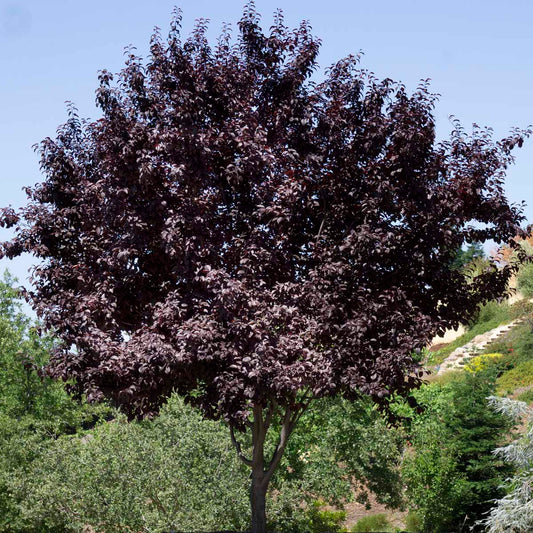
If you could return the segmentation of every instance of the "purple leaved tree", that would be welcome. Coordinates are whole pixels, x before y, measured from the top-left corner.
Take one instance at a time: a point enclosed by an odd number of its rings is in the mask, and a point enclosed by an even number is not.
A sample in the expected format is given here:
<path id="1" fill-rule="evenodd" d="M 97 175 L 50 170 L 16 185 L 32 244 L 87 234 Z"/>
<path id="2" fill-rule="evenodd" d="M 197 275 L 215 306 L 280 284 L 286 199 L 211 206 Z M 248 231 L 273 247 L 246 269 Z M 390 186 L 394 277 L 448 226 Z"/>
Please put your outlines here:
<path id="1" fill-rule="evenodd" d="M 279 12 L 268 33 L 263 32 L 252 3 L 246 7 L 234 41 L 226 29 L 212 48 L 206 39 L 206 21 L 199 21 L 189 39 L 180 41 L 180 13 L 175 14 L 168 40 L 154 34 L 147 64 L 131 52 L 115 83 L 110 72 L 101 71 L 96 99 L 103 116 L 92 122 L 80 121 L 74 109 L 54 140 L 47 138 L 39 146 L 44 181 L 28 191 L 28 205 L 19 211 L 3 209 L 0 223 L 15 230 L 14 238 L 2 244 L 2 254 L 10 258 L 28 251 L 41 260 L 33 271 L 34 288 L 28 295 L 44 324 L 58 335 L 59 343 L 49 365 L 54 376 L 70 380 L 93 401 L 109 397 L 133 417 L 153 415 L 174 390 L 210 418 L 226 420 L 239 458 L 251 468 L 252 532 L 266 532 L 265 493 L 299 417 L 314 398 L 341 394 L 349 398 L 367 394 L 379 400 L 419 384 L 418 367 L 411 354 L 436 334 L 473 315 L 480 304 L 503 293 L 513 267 L 488 268 L 474 278 L 450 266 L 460 245 L 486 240 L 507 241 L 520 232 L 521 210 L 507 201 L 502 188 L 506 168 L 512 161 L 511 149 L 530 133 L 516 130 L 505 140 L 493 141 L 489 131 L 477 128 L 469 136 L 457 125 L 449 141 L 436 143 L 433 110 L 435 99 L 424 82 L 411 94 L 388 78 L 382 81 L 358 67 L 357 57 L 344 58 L 312 82 L 319 46 L 307 23 L 289 31 Z M 265 436 L 281 427 L 274 450 L 265 448 Z"/>

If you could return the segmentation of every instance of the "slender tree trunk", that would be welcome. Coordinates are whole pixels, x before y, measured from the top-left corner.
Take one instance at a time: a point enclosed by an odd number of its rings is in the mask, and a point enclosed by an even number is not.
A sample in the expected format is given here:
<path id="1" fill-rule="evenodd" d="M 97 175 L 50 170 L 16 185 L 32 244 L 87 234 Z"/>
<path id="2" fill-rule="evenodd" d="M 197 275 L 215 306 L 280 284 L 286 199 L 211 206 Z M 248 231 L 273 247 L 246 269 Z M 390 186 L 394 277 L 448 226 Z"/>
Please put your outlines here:
<path id="1" fill-rule="evenodd" d="M 266 415 L 263 419 L 265 412 L 261 404 L 253 407 L 253 421 L 248 422 L 252 435 L 252 458 L 246 457 L 232 425 L 229 429 L 232 441 L 242 462 L 252 468 L 251 477 L 250 498 L 252 519 L 251 524 L 251 533 L 267 533 L 266 510 L 266 495 L 269 483 L 281 459 L 289 437 L 297 420 L 308 404 L 306 404 L 294 413 L 289 407 L 285 407 L 285 412 L 283 416 L 279 440 L 270 460 L 265 460 L 264 451 L 265 439 L 273 417 L 276 413 L 277 404 L 273 401 L 266 411 Z"/>
<path id="2" fill-rule="evenodd" d="M 255 468 L 253 468 L 250 495 L 252 516 L 251 525 L 251 533 L 267 533 L 266 520 L 266 492 L 269 484 L 265 482 L 262 464 L 259 470 L 259 468 L 254 472 Z"/>
<path id="3" fill-rule="evenodd" d="M 265 471 L 264 446 L 266 435 L 268 429 L 265 425 L 263 417 L 263 408 L 260 406 L 255 406 L 253 411 L 254 417 L 252 432 L 252 441 L 253 445 L 251 466 L 252 470 L 251 475 L 251 487 L 250 491 L 252 518 L 251 533 L 267 533 L 266 522 L 266 493 L 269 480 L 265 478 Z"/>

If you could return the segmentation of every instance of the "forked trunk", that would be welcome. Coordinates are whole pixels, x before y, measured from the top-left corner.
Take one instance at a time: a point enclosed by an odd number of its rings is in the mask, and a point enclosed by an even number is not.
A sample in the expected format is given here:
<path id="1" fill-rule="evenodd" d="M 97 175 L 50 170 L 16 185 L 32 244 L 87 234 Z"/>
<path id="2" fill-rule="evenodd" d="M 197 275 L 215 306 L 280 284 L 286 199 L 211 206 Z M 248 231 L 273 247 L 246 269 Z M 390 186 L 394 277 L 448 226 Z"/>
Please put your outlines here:
<path id="1" fill-rule="evenodd" d="M 295 423 L 308 404 L 304 404 L 296 413 L 286 406 L 282 421 L 278 443 L 269 461 L 265 460 L 264 451 L 265 439 L 273 417 L 276 413 L 277 404 L 272 402 L 266 412 L 265 418 L 263 418 L 264 410 L 260 404 L 253 407 L 253 419 L 246 424 L 252 429 L 252 457 L 248 458 L 244 454 L 240 443 L 235 434 L 234 428 L 230 426 L 230 433 L 232 441 L 242 462 L 252 468 L 251 479 L 250 498 L 252 519 L 251 524 L 251 533 L 267 533 L 266 510 L 266 495 L 269 483 L 280 461 Z"/>

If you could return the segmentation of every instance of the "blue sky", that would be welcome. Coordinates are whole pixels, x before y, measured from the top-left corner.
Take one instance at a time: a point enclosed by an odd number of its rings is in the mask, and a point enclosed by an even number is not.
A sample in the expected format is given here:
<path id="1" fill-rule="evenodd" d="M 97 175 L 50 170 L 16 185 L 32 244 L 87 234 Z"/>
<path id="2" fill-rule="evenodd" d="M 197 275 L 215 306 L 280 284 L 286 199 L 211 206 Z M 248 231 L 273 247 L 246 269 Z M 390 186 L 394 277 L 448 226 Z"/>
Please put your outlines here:
<path id="1" fill-rule="evenodd" d="M 441 95 L 436 111 L 439 138 L 447 137 L 451 127 L 448 116 L 455 115 L 469 130 L 473 122 L 493 127 L 497 137 L 505 136 L 512 126 L 525 127 L 533 122 L 533 30 L 533 2 L 527 0 L 485 1 L 378 0 L 371 2 L 336 0 L 321 2 L 297 0 L 255 0 L 265 26 L 270 24 L 273 12 L 279 7 L 284 11 L 287 24 L 294 27 L 303 19 L 309 20 L 315 33 L 323 42 L 319 61 L 322 68 L 350 53 L 364 52 L 362 66 L 382 77 L 391 77 L 414 89 L 421 78 L 431 78 L 431 89 Z M 116 72 L 122 67 L 124 47 L 132 43 L 144 57 L 154 25 L 166 33 L 174 4 L 182 8 L 185 35 L 198 17 L 210 18 L 210 37 L 216 38 L 223 22 L 235 23 L 239 19 L 243 4 L 242 0 L 184 0 L 180 2 L 161 0 L 117 0 L 82 2 L 63 0 L 0 1 L 0 102 L 0 205 L 20 206 L 26 200 L 21 188 L 40 181 L 37 157 L 31 146 L 47 136 L 54 136 L 56 129 L 66 118 L 65 100 L 74 101 L 83 117 L 95 118 L 94 95 L 97 71 L 103 68 Z M 513 202 L 524 200 L 529 204 L 525 211 L 528 221 L 533 223 L 533 187 L 531 177 L 533 166 L 533 138 L 517 154 L 516 165 L 509 170 L 506 191 Z M 23 258 L 12 262 L 0 261 L 0 268 L 7 267 L 24 282 L 32 258 Z"/>

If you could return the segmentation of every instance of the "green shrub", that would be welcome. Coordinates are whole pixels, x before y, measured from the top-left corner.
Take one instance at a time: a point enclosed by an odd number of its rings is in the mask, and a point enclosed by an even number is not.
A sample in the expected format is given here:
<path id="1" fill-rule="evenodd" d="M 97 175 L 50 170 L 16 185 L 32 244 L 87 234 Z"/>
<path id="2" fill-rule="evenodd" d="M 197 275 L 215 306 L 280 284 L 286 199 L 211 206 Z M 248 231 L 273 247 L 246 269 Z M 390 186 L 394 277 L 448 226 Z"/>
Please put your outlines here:
<path id="1" fill-rule="evenodd" d="M 353 533 L 379 532 L 394 531 L 386 515 L 381 513 L 364 517 L 357 521 L 351 530 Z"/>
<path id="2" fill-rule="evenodd" d="M 523 295 L 528 298 L 533 298 L 533 263 L 530 262 L 522 266 L 519 271 L 517 277 L 517 284 L 518 288 Z"/>
<path id="3" fill-rule="evenodd" d="M 401 459 L 402 438 L 399 430 L 390 427 L 384 417 L 372 402 L 367 399 L 351 401 L 339 398 L 320 400 L 302 417 L 295 432 L 291 437 L 285 456 L 292 473 L 286 477 L 306 480 L 305 491 L 327 498 L 333 503 L 339 503 L 352 495 L 352 484 L 358 485 L 359 493 L 369 489 L 376 497 L 379 502 L 388 506 L 395 507 L 402 505 L 402 481 L 398 469 Z"/>
<path id="4" fill-rule="evenodd" d="M 517 398 L 517 400 L 525 402 L 529 404 L 533 403 L 533 388 L 532 388 L 520 394 Z"/>
<path id="5" fill-rule="evenodd" d="M 509 471 L 491 452 L 503 442 L 511 426 L 511 421 L 489 409 L 487 397 L 494 393 L 494 381 L 489 373 L 479 372 L 474 374 L 463 372 L 456 375 L 453 381 L 443 384 L 435 383 L 422 387 L 414 395 L 422 412 L 413 416 L 409 430 L 409 441 L 412 447 L 405 455 L 402 470 L 410 510 L 416 512 L 419 517 L 422 531 L 459 531 L 463 526 L 465 531 L 488 511 L 492 500 L 502 496 L 501 486 Z"/>
<path id="6" fill-rule="evenodd" d="M 0 283 L 0 531 L 29 531 L 24 524 L 20 506 L 24 501 L 24 495 L 12 490 L 14 481 L 23 483 L 36 460 L 48 449 L 49 444 L 67 434 L 75 434 L 96 424 L 110 415 L 110 409 L 104 405 L 90 406 L 85 403 L 73 401 L 65 391 L 63 385 L 42 375 L 41 368 L 47 362 L 49 350 L 53 347 L 53 339 L 36 334 L 36 324 L 22 313 L 22 306 L 17 291 L 13 288 L 16 281 L 6 273 Z M 42 522 L 31 531 L 48 532 L 64 531 L 64 524 L 58 520 L 52 529 Z"/>
<path id="7" fill-rule="evenodd" d="M 309 507 L 308 513 L 309 521 L 309 526 L 308 531 L 311 533 L 339 533 L 345 530 L 341 524 L 346 520 L 346 512 L 343 510 L 332 510 L 324 509 L 325 503 L 323 500 L 315 500 Z"/>
<path id="8" fill-rule="evenodd" d="M 473 330 L 476 326 L 478 327 L 484 324 L 489 326 L 496 325 L 510 321 L 511 317 L 511 308 L 507 302 L 490 301 L 479 308 L 476 318 L 468 325 Z"/>
<path id="9" fill-rule="evenodd" d="M 533 384 L 533 360 L 529 360 L 520 363 L 515 367 L 501 375 L 497 380 L 497 389 L 499 393 L 512 393 L 516 388 L 528 386 Z"/>
<path id="10" fill-rule="evenodd" d="M 433 384 L 438 384 L 442 386 L 458 380 L 462 380 L 463 369 L 455 369 L 449 370 L 441 374 L 432 374 L 430 377 L 430 382 Z"/>
<path id="11" fill-rule="evenodd" d="M 422 531 L 422 522 L 419 515 L 415 512 L 411 511 L 407 515 L 405 519 L 405 528 L 407 532 L 413 533 L 417 533 Z"/>
<path id="12" fill-rule="evenodd" d="M 34 460 L 26 475 L 12 480 L 9 489 L 19 503 L 21 522 L 19 531 L 80 531 L 89 523 L 95 530 L 116 533 L 127 531 L 179 531 L 228 529 L 244 530 L 248 522 L 248 473 L 239 462 L 228 438 L 227 431 L 221 424 L 207 421 L 177 398 L 173 398 L 155 421 L 128 423 L 123 417 L 98 426 L 85 435 L 64 436 L 48 444 L 48 449 Z"/>
<path id="13" fill-rule="evenodd" d="M 526 299 L 521 299 L 514 303 L 510 307 L 511 318 L 514 320 L 525 316 L 533 314 L 533 302 Z"/>
<path id="14" fill-rule="evenodd" d="M 0 447 L 7 438 L 10 444 L 4 451 L 13 465 L 4 473 L 0 461 L 0 505 L 5 494 L 11 515 L 10 528 L 0 530 L 14 532 L 36 531 L 49 533 L 80 531 L 85 524 L 107 533 L 128 531 L 151 532 L 231 529 L 245 530 L 249 519 L 248 485 L 250 472 L 238 460 L 223 424 L 204 420 L 178 397 L 172 397 L 157 419 L 150 421 L 128 423 L 121 415 L 112 421 L 98 424 L 91 431 L 32 441 L 20 425 L 4 428 L 0 416 Z M 398 440 L 370 401 L 352 402 L 338 399 L 319 402 L 301 420 L 302 424 L 289 442 L 286 455 L 273 481 L 268 503 L 271 530 L 298 532 L 340 531 L 345 512 L 325 509 L 322 502 L 312 504 L 319 496 L 332 504 L 348 498 L 351 493 L 351 480 L 355 478 L 377 493 L 380 501 L 395 505 L 401 492 L 398 466 L 400 458 Z"/>

